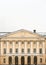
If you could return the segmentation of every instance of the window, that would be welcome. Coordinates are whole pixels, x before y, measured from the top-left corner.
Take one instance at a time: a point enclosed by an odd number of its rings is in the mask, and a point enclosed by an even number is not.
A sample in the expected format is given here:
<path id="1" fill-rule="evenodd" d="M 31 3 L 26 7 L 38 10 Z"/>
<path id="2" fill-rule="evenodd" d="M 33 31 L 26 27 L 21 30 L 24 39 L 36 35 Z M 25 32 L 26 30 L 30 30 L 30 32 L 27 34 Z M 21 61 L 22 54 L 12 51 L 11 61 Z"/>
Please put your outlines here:
<path id="1" fill-rule="evenodd" d="M 4 54 L 6 54 L 6 48 L 4 48 Z"/>
<path id="2" fill-rule="evenodd" d="M 22 53 L 24 53 L 24 49 L 22 49 Z"/>
<path id="3" fill-rule="evenodd" d="M 24 44 L 23 40 L 22 43 L 23 44 Z"/>
<path id="4" fill-rule="evenodd" d="M 10 48 L 10 53 L 12 53 L 12 48 Z"/>
<path id="5" fill-rule="evenodd" d="M 16 53 L 18 53 L 18 49 L 16 49 Z"/>
<path id="6" fill-rule="evenodd" d="M 3 60 L 3 63 L 6 63 L 5 57 Z"/>
<path id="7" fill-rule="evenodd" d="M 10 45 L 12 45 L 12 42 L 10 42 Z"/>
<path id="8" fill-rule="evenodd" d="M 28 53 L 30 53 L 30 49 L 28 48 L 27 52 L 28 50 Z"/>
<path id="9" fill-rule="evenodd" d="M 4 46 L 6 43 L 6 41 L 4 41 Z"/>
<path id="10" fill-rule="evenodd" d="M 42 54 L 42 48 L 40 48 L 39 53 Z"/>
<path id="11" fill-rule="evenodd" d="M 36 53 L 36 49 L 34 48 L 33 52 Z"/>
<path id="12" fill-rule="evenodd" d="M 18 44 L 18 41 L 16 41 L 16 44 Z"/>
<path id="13" fill-rule="evenodd" d="M 42 58 L 40 58 L 40 63 L 42 63 Z"/>

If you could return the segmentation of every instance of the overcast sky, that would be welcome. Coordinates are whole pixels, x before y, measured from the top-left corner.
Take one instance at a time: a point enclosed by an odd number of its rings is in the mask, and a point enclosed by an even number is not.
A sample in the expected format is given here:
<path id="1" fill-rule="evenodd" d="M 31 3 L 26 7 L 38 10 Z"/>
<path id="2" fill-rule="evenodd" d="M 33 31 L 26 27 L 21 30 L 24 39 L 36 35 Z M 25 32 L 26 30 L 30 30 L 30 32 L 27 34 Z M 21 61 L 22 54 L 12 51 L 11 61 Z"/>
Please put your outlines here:
<path id="1" fill-rule="evenodd" d="M 10 32 L 15 31 L 21 29 L 26 29 L 31 31 L 35 29 L 38 31 L 36 32 L 46 32 L 46 0 L 0 0 L 0 32 L 8 32 L 12 31 Z"/>

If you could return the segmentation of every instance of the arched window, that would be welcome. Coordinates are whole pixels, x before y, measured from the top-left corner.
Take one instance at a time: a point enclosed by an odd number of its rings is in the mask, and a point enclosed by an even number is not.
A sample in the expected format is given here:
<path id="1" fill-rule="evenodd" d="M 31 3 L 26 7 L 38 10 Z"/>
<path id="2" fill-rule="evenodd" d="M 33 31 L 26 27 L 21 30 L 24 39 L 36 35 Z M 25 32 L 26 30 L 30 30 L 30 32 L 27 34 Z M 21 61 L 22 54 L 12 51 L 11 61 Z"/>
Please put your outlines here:
<path id="1" fill-rule="evenodd" d="M 9 56 L 9 64 L 12 64 L 12 58 L 13 57 Z"/>
<path id="2" fill-rule="evenodd" d="M 30 65 L 31 63 L 31 59 L 29 55 L 27 59 L 27 64 Z"/>
<path id="3" fill-rule="evenodd" d="M 34 56 L 34 64 L 37 65 L 37 56 Z"/>
<path id="4" fill-rule="evenodd" d="M 22 56 L 21 59 L 21 65 L 22 65 L 26 64 L 24 62 L 24 56 Z"/>
<path id="5" fill-rule="evenodd" d="M 6 63 L 6 59 L 4 58 L 3 62 Z"/>
<path id="6" fill-rule="evenodd" d="M 18 65 L 18 57 L 16 55 L 15 60 L 15 65 Z"/>

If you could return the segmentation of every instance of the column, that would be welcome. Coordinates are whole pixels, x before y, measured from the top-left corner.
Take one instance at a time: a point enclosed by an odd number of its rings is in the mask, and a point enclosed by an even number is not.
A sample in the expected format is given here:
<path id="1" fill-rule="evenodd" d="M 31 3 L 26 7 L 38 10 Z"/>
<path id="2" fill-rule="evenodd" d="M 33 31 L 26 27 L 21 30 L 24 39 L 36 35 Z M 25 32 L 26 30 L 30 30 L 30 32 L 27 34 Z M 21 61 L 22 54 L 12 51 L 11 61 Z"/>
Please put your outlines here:
<path id="1" fill-rule="evenodd" d="M 5 42 L 7 43 L 7 53 L 9 53 L 9 41 Z"/>
<path id="2" fill-rule="evenodd" d="M 21 65 L 21 56 L 18 56 L 18 64 Z"/>
<path id="3" fill-rule="evenodd" d="M 40 64 L 40 55 L 38 55 L 37 58 L 37 64 Z"/>
<path id="4" fill-rule="evenodd" d="M 45 54 L 45 42 L 44 41 L 42 47 L 43 45 L 42 51 L 43 49 L 43 54 Z"/>
<path id="5" fill-rule="evenodd" d="M 33 52 L 33 42 L 31 42 L 31 55 Z"/>
<path id="6" fill-rule="evenodd" d="M 3 55 L 3 41 L 1 41 L 1 55 Z"/>
<path id="7" fill-rule="evenodd" d="M 32 54 L 31 57 L 31 64 L 34 64 L 34 59 Z"/>
<path id="8" fill-rule="evenodd" d="M 25 50 L 24 48 L 25 51 L 25 54 L 27 54 L 27 42 L 24 42 L 25 46 Z"/>
<path id="9" fill-rule="evenodd" d="M 25 65 L 27 65 L 27 56 L 26 55 L 24 56 L 25 60 Z"/>
<path id="10" fill-rule="evenodd" d="M 9 64 L 9 58 L 10 57 L 6 56 L 6 64 Z"/>
<path id="11" fill-rule="evenodd" d="M 14 65 L 15 63 L 15 58 L 13 54 L 12 56 L 12 64 Z"/>
<path id="12" fill-rule="evenodd" d="M 15 42 L 13 40 L 12 44 L 13 42 L 13 55 L 15 52 Z"/>
<path id="13" fill-rule="evenodd" d="M 19 49 L 18 50 L 20 55 L 21 51 L 21 40 L 19 43 Z"/>
<path id="14" fill-rule="evenodd" d="M 39 54 L 39 42 L 37 42 L 37 48 L 36 51 L 37 49 L 37 54 Z"/>

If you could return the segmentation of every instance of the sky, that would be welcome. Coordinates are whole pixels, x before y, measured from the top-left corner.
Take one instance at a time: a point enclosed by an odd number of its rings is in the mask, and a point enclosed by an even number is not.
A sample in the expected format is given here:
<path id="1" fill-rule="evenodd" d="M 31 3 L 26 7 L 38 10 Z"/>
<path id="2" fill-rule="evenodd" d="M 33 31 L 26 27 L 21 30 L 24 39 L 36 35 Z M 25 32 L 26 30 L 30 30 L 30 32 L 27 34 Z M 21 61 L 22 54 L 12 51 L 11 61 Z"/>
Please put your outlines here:
<path id="1" fill-rule="evenodd" d="M 31 31 L 35 30 L 34 29 L 38 32 L 46 32 L 46 0 L 0 0 L 0 32 L 12 32 L 17 30 L 24 29 Z"/>

